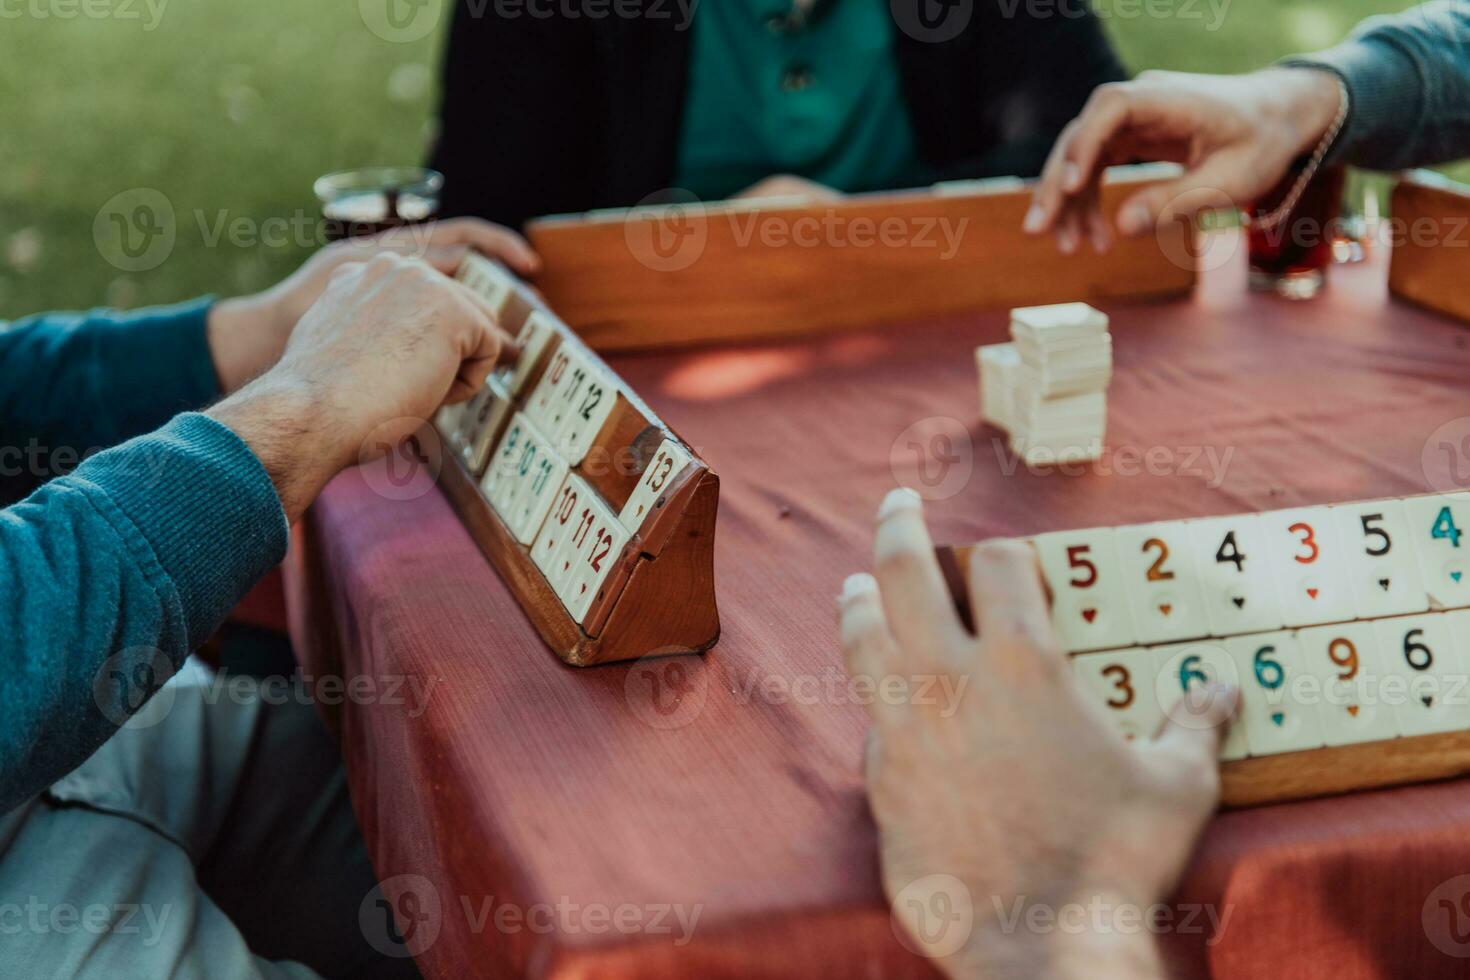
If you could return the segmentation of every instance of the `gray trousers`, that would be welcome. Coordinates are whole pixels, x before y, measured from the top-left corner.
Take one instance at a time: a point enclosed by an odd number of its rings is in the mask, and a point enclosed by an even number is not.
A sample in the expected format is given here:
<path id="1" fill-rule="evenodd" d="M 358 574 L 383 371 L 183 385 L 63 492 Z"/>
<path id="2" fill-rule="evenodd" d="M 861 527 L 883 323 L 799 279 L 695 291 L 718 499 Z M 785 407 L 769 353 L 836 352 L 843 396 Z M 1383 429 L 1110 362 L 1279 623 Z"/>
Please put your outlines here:
<path id="1" fill-rule="evenodd" d="M 0 819 L 0 976 L 6 980 L 208 978 L 418 977 L 382 910 L 381 897 L 353 816 L 337 749 L 311 705 L 280 697 L 266 704 L 255 681 L 237 676 L 222 686 L 208 669 L 191 663 L 87 762 L 36 799 Z"/>

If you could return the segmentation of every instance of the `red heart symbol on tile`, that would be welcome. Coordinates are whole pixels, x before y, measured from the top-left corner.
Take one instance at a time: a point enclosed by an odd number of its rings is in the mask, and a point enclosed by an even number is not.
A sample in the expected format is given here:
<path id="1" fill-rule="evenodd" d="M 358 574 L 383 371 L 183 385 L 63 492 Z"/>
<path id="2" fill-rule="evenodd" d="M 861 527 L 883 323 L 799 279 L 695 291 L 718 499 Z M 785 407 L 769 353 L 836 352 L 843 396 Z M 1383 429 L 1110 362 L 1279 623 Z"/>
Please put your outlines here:
<path id="1" fill-rule="evenodd" d="M 1168 616 L 1171 612 L 1172 608 L 1171 604 L 1164 603 L 1159 605 L 1159 608 L 1164 616 Z"/>
<path id="2" fill-rule="evenodd" d="M 1094 622 L 1097 612 L 1095 608 L 1082 609 L 1082 615 L 1085 621 L 1089 623 Z"/>
<path id="3" fill-rule="evenodd" d="M 1347 711 L 1351 716 L 1356 717 L 1360 707 L 1355 705 L 1347 706 Z"/>
<path id="4" fill-rule="evenodd" d="M 1315 599 L 1317 598 L 1319 590 L 1316 588 L 1308 588 L 1306 591 L 1310 598 Z"/>

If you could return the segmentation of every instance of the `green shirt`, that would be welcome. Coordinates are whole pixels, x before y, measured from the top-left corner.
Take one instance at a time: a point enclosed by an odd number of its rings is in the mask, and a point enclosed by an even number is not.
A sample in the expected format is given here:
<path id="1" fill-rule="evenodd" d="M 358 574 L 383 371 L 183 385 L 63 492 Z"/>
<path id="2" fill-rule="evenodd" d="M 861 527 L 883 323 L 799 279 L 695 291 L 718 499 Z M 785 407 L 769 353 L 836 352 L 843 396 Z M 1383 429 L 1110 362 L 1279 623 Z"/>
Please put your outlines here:
<path id="1" fill-rule="evenodd" d="M 912 127 L 900 87 L 893 26 L 886 0 L 819 0 L 805 19 L 795 14 L 788 0 L 721 0 L 701 4 L 694 19 L 691 58 L 674 183 L 703 199 L 722 199 L 776 173 L 790 173 L 848 192 L 924 185 L 932 182 L 917 157 Z"/>

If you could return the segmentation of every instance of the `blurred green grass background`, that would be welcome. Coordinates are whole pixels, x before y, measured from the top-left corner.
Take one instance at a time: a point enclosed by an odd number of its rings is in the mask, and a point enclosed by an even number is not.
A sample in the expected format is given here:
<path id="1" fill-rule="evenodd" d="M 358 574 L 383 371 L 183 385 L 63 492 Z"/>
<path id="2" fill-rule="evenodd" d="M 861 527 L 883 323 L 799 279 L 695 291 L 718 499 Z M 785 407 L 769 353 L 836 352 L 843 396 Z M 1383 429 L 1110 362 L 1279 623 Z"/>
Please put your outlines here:
<path id="1" fill-rule="evenodd" d="M 150 0 L 106 0 L 115 18 L 40 17 L 34 11 L 76 9 L 57 0 L 28 0 L 19 16 L 0 21 L 0 293 L 0 320 L 40 310 L 105 305 L 133 307 L 211 292 L 228 295 L 262 289 L 294 269 L 305 253 L 300 244 L 220 241 L 205 246 L 221 222 L 317 214 L 310 184 L 321 173 L 356 165 L 421 162 L 430 137 L 442 29 L 409 44 L 386 41 L 367 28 L 357 2 Z M 1108 29 L 1129 67 L 1228 72 L 1259 67 L 1281 56 L 1333 44 L 1366 15 L 1413 6 L 1405 0 L 1097 0 Z M 93 222 L 104 203 L 120 192 L 144 186 L 166 194 L 178 217 L 178 241 L 170 258 L 154 270 L 126 275 L 103 259 L 93 239 Z"/>

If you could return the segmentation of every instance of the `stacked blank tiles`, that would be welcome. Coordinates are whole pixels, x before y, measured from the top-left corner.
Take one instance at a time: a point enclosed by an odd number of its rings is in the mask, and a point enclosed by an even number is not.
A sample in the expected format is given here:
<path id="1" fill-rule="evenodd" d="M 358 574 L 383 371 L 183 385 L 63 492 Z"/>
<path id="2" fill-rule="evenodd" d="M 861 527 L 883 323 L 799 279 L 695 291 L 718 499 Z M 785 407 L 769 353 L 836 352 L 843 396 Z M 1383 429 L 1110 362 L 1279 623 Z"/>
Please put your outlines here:
<path id="1" fill-rule="evenodd" d="M 982 418 L 1008 431 L 1012 450 L 1030 466 L 1100 458 L 1106 423 L 1106 390 L 1112 377 L 1112 347 L 1107 315 L 1081 302 L 1015 309 L 1011 315 L 1012 343 L 978 347 Z"/>

